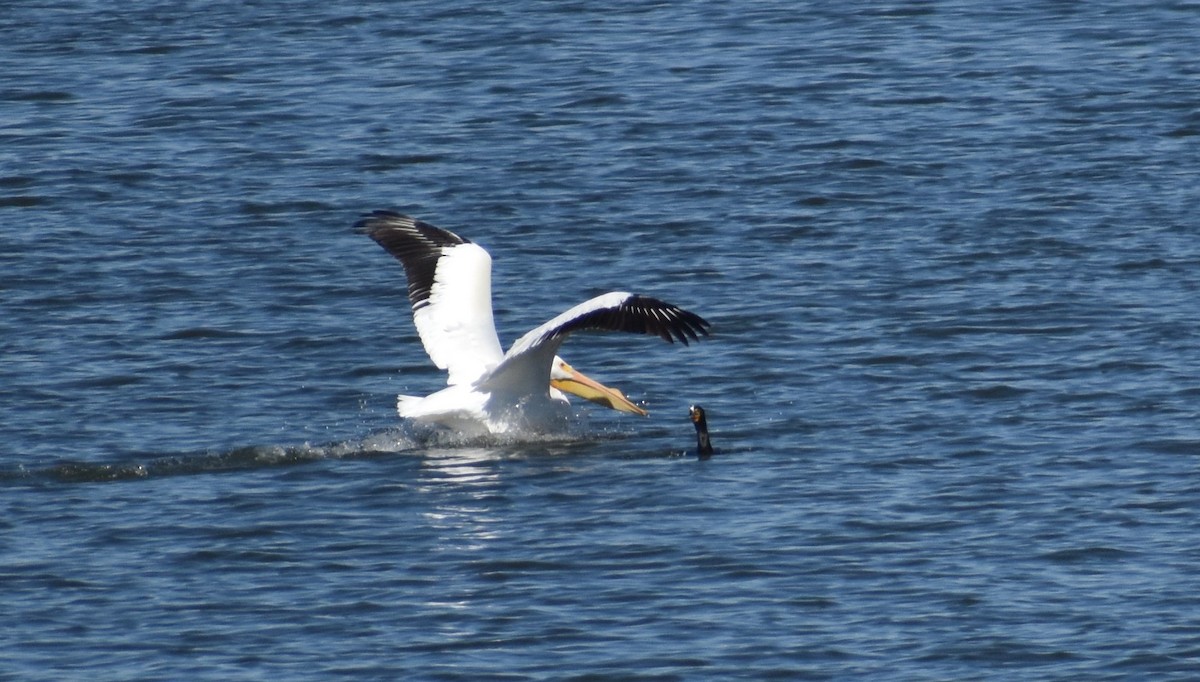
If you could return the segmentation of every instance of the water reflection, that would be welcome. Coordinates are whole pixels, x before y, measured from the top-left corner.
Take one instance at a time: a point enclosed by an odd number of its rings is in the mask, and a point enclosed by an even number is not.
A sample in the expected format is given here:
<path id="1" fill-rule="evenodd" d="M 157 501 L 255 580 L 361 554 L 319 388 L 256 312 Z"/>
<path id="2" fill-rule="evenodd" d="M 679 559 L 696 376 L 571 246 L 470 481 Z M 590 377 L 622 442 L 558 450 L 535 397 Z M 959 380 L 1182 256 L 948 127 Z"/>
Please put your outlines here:
<path id="1" fill-rule="evenodd" d="M 423 464 L 421 470 L 423 479 L 440 483 L 452 482 L 470 488 L 488 487 L 499 482 L 500 478 L 497 470 L 498 454 L 495 450 L 479 447 L 432 449 L 422 452 Z"/>
<path id="2" fill-rule="evenodd" d="M 433 449 L 423 452 L 417 489 L 420 494 L 429 496 L 431 503 L 422 514 L 429 525 L 442 533 L 442 545 L 447 548 L 474 551 L 484 548 L 486 543 L 500 537 L 500 516 L 496 511 L 497 507 L 507 506 L 508 498 L 504 495 L 500 466 L 503 462 L 494 450 L 476 447 Z"/>

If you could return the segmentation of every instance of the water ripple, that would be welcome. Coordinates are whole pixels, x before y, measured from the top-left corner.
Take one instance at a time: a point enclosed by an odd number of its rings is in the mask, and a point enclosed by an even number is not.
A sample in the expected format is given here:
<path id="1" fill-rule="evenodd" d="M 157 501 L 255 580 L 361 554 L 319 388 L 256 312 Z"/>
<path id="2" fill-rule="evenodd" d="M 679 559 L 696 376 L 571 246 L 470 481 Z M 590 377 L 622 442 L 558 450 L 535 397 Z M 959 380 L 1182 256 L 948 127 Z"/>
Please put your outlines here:
<path id="1" fill-rule="evenodd" d="M 423 0 L 387 6 L 204 4 L 182 13 L 161 3 L 46 2 L 6 9 L 0 65 L 0 396 L 6 405 L 0 462 L 0 578 L 10 616 L 0 677 L 53 680 L 96 672 L 123 678 L 435 678 L 1191 679 L 1197 654 L 1196 423 L 1196 137 L 1194 7 L 1174 2 L 968 6 L 960 4 L 680 4 L 512 3 L 487 7 Z M 580 407 L 578 431 L 563 439 L 505 442 L 429 438 L 397 424 L 394 395 L 433 392 L 445 381 L 419 348 L 399 268 L 349 228 L 360 212 L 403 209 L 468 236 L 492 251 L 497 324 L 506 341 L 594 293 L 628 288 L 680 303 L 713 321 L 713 337 L 686 348 L 616 336 L 571 339 L 564 356 L 651 407 L 645 420 Z M 706 406 L 719 455 L 698 462 L 686 406 Z"/>

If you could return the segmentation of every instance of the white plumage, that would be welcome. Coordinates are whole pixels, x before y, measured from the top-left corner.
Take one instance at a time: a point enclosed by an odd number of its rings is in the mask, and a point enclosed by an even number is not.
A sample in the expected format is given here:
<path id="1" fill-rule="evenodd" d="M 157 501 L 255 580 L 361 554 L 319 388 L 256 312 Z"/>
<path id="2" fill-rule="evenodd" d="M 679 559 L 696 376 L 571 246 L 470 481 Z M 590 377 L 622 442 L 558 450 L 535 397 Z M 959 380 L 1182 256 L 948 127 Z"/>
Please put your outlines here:
<path id="1" fill-rule="evenodd" d="M 397 408 L 401 417 L 448 427 L 467 434 L 546 431 L 564 423 L 568 392 L 620 411 L 645 415 L 646 411 L 630 402 L 620 391 L 595 382 L 562 361 L 556 354 L 564 339 L 575 331 L 602 330 L 657 335 L 670 343 L 677 339 L 685 344 L 707 334 L 708 323 L 699 316 L 658 299 L 624 292 L 611 292 L 579 304 L 523 335 L 504 353 L 493 323 L 491 299 L 491 258 L 485 249 L 458 235 L 404 215 L 388 211 L 376 211 L 363 217 L 355 226 L 401 262 L 405 269 L 415 325 L 426 351 L 436 366 L 448 372 L 448 387 L 426 397 L 398 396 Z"/>

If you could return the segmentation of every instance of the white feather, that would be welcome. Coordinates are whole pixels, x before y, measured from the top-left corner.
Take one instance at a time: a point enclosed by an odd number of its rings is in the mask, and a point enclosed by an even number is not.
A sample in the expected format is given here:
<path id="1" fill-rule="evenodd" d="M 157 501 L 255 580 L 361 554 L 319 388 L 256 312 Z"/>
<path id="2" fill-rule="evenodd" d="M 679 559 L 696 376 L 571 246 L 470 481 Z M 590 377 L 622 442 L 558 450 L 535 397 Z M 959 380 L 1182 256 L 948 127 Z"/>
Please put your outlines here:
<path id="1" fill-rule="evenodd" d="M 596 310 L 619 307 L 631 294 L 624 292 L 611 292 L 593 298 L 571 308 L 523 335 L 510 348 L 501 361 L 485 378 L 483 386 L 491 390 L 503 390 L 518 394 L 529 394 L 544 388 L 556 355 L 566 337 L 558 334 L 559 330 L 573 320 Z"/>
<path id="2" fill-rule="evenodd" d="M 596 310 L 617 308 L 633 295 L 627 292 L 609 292 L 576 305 L 520 337 L 510 348 L 504 360 L 536 350 L 540 346 L 549 343 L 554 343 L 550 356 L 554 356 L 564 337 L 554 335 L 559 329 L 574 320 Z"/>
<path id="3" fill-rule="evenodd" d="M 414 311 L 414 322 L 428 355 L 439 368 L 448 371 L 448 385 L 473 383 L 490 372 L 504 357 L 493 321 L 490 280 L 491 272 L 491 258 L 483 248 L 472 242 L 443 248 L 441 257 L 438 261 L 434 281 L 427 304 Z"/>

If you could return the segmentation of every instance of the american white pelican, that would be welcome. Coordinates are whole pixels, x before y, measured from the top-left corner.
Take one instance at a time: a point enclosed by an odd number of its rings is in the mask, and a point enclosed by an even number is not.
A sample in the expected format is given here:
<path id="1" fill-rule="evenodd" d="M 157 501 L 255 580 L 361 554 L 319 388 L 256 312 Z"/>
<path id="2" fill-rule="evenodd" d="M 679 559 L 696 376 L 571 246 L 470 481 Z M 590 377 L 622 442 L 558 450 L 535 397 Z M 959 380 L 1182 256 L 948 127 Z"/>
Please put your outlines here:
<path id="1" fill-rule="evenodd" d="M 398 213 L 380 210 L 366 215 L 355 226 L 401 262 L 406 273 L 415 326 L 428 355 L 439 368 L 448 371 L 448 387 L 425 397 L 398 395 L 397 408 L 401 417 L 447 427 L 467 435 L 475 435 L 548 430 L 565 423 L 568 392 L 622 412 L 645 415 L 647 411 L 629 401 L 621 392 L 586 377 L 555 354 L 566 337 L 576 331 L 603 330 L 656 335 L 669 342 L 697 340 L 710 324 L 696 314 L 651 297 L 614 291 L 581 303 L 523 335 L 503 353 L 493 322 L 491 299 L 491 258 L 485 249 L 451 232 Z"/>

